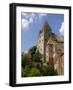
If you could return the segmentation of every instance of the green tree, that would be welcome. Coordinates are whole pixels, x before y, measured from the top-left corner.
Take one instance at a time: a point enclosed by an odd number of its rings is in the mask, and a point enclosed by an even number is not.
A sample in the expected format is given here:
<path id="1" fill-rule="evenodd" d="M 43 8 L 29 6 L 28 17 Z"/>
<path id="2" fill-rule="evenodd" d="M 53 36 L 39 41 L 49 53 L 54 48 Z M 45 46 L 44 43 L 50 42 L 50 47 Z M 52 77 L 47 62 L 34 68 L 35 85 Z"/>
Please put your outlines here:
<path id="1" fill-rule="evenodd" d="M 29 74 L 27 75 L 31 77 L 32 76 L 40 76 L 41 75 L 40 70 L 35 67 L 32 67 Z"/>
<path id="2" fill-rule="evenodd" d="M 32 58 L 33 56 L 36 52 L 37 47 L 35 46 L 34 46 L 30 49 L 31 51 L 31 52 Z"/>
<path id="3" fill-rule="evenodd" d="M 24 67 L 30 63 L 30 59 L 29 59 L 27 54 L 22 54 L 22 67 Z"/>
<path id="4" fill-rule="evenodd" d="M 40 61 L 42 57 L 42 56 L 39 52 L 38 50 L 33 56 L 33 59 L 32 57 L 33 61 L 37 62 L 41 62 Z"/>
<path id="5" fill-rule="evenodd" d="M 26 65 L 25 68 L 22 68 L 22 77 L 27 77 L 29 75 L 30 69 L 28 65 Z"/>
<path id="6" fill-rule="evenodd" d="M 42 65 L 42 68 L 40 70 L 43 76 L 51 76 L 58 75 L 57 71 L 54 70 L 53 66 L 46 64 L 47 65 Z"/>

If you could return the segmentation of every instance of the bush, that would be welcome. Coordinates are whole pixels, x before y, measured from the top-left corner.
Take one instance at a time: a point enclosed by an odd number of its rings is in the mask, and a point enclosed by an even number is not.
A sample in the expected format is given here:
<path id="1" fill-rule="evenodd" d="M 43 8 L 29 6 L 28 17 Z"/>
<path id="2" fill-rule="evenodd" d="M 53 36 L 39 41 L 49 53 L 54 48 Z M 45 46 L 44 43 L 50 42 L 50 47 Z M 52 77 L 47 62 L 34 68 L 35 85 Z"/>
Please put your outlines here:
<path id="1" fill-rule="evenodd" d="M 22 77 L 27 77 L 30 71 L 30 69 L 28 65 L 26 65 L 25 68 L 22 68 Z"/>
<path id="2" fill-rule="evenodd" d="M 39 52 L 38 50 L 37 52 L 34 53 L 36 54 L 33 54 L 32 60 L 29 59 L 27 54 L 22 54 L 22 77 L 26 77 L 37 76 L 51 76 L 58 75 L 57 71 L 55 71 L 52 65 L 45 63 L 41 63 L 40 60 L 42 57 L 42 56 Z M 35 50 L 33 49 L 32 49 L 33 51 Z"/>
<path id="3" fill-rule="evenodd" d="M 30 50 L 31 52 L 32 58 L 33 56 L 36 52 L 37 47 L 35 46 L 33 46 Z"/>
<path id="4" fill-rule="evenodd" d="M 55 71 L 53 67 L 51 65 L 45 64 L 47 65 L 40 65 L 42 66 L 38 65 L 38 67 L 34 65 L 31 65 L 31 68 L 30 65 L 26 65 L 25 68 L 22 68 L 22 77 L 26 77 L 39 76 L 51 76 L 58 75 L 57 71 Z"/>
<path id="5" fill-rule="evenodd" d="M 41 74 L 39 70 L 40 69 L 38 69 L 35 67 L 29 68 L 29 66 L 25 66 L 25 68 L 22 68 L 22 77 L 29 77 L 36 76 L 40 76 Z"/>
<path id="6" fill-rule="evenodd" d="M 39 52 L 38 50 L 33 56 L 33 59 L 32 57 L 33 61 L 37 62 L 41 62 L 40 61 L 42 57 L 42 56 Z"/>
<path id="7" fill-rule="evenodd" d="M 31 76 L 29 77 L 34 76 L 40 76 L 41 74 L 39 70 L 40 69 L 35 68 L 37 67 L 32 67 L 28 76 Z"/>
<path id="8" fill-rule="evenodd" d="M 30 61 L 30 60 L 27 55 L 28 54 L 24 54 L 23 56 L 22 54 L 22 67 L 26 67 L 24 66 L 29 65 Z"/>
<path id="9" fill-rule="evenodd" d="M 57 75 L 57 73 L 51 65 L 45 64 L 47 65 L 42 65 L 42 68 L 40 70 L 43 76 L 50 76 Z"/>

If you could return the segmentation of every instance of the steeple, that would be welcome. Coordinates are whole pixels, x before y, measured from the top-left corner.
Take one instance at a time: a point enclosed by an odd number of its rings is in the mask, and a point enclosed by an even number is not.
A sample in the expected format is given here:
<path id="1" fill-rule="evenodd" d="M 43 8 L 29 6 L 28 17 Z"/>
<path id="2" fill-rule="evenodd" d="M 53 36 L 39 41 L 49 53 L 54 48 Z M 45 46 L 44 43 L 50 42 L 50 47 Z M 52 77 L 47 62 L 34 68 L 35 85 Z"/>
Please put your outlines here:
<path id="1" fill-rule="evenodd" d="M 49 26 L 47 21 L 44 22 L 44 27 L 48 27 Z"/>
<path id="2" fill-rule="evenodd" d="M 47 19 L 44 23 L 44 30 L 48 30 L 51 31 L 50 24 L 49 26 Z"/>

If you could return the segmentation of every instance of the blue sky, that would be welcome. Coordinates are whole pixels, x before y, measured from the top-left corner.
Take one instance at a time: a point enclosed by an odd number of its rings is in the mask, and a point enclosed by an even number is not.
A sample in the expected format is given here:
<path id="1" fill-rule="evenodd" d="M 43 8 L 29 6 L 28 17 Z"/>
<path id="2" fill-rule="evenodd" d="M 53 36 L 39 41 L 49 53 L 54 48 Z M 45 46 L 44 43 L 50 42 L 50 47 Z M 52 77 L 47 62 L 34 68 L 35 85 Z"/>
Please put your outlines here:
<path id="1" fill-rule="evenodd" d="M 37 44 L 37 39 L 39 31 L 40 30 L 41 30 L 45 21 L 47 21 L 51 28 L 53 32 L 54 32 L 59 35 L 64 35 L 64 15 L 62 14 L 54 14 L 40 13 L 32 13 L 28 12 L 30 13 L 24 12 L 26 13 L 22 12 L 21 15 L 21 26 L 22 24 L 21 29 L 21 51 L 26 53 L 29 49 L 30 48 L 35 45 Z"/>

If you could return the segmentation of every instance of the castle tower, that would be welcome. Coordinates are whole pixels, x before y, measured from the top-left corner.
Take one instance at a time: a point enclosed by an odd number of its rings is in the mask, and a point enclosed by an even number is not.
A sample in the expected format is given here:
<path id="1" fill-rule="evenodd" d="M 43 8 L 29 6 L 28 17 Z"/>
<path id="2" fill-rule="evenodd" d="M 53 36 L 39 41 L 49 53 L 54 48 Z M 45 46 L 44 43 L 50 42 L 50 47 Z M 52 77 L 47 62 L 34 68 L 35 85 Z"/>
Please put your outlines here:
<path id="1" fill-rule="evenodd" d="M 46 47 L 47 41 L 50 36 L 52 32 L 50 27 L 47 21 L 45 21 L 43 26 L 42 29 L 43 30 L 40 30 L 38 38 L 38 43 L 37 47 L 39 51 L 43 56 L 42 61 L 45 62 L 46 60 Z"/>

